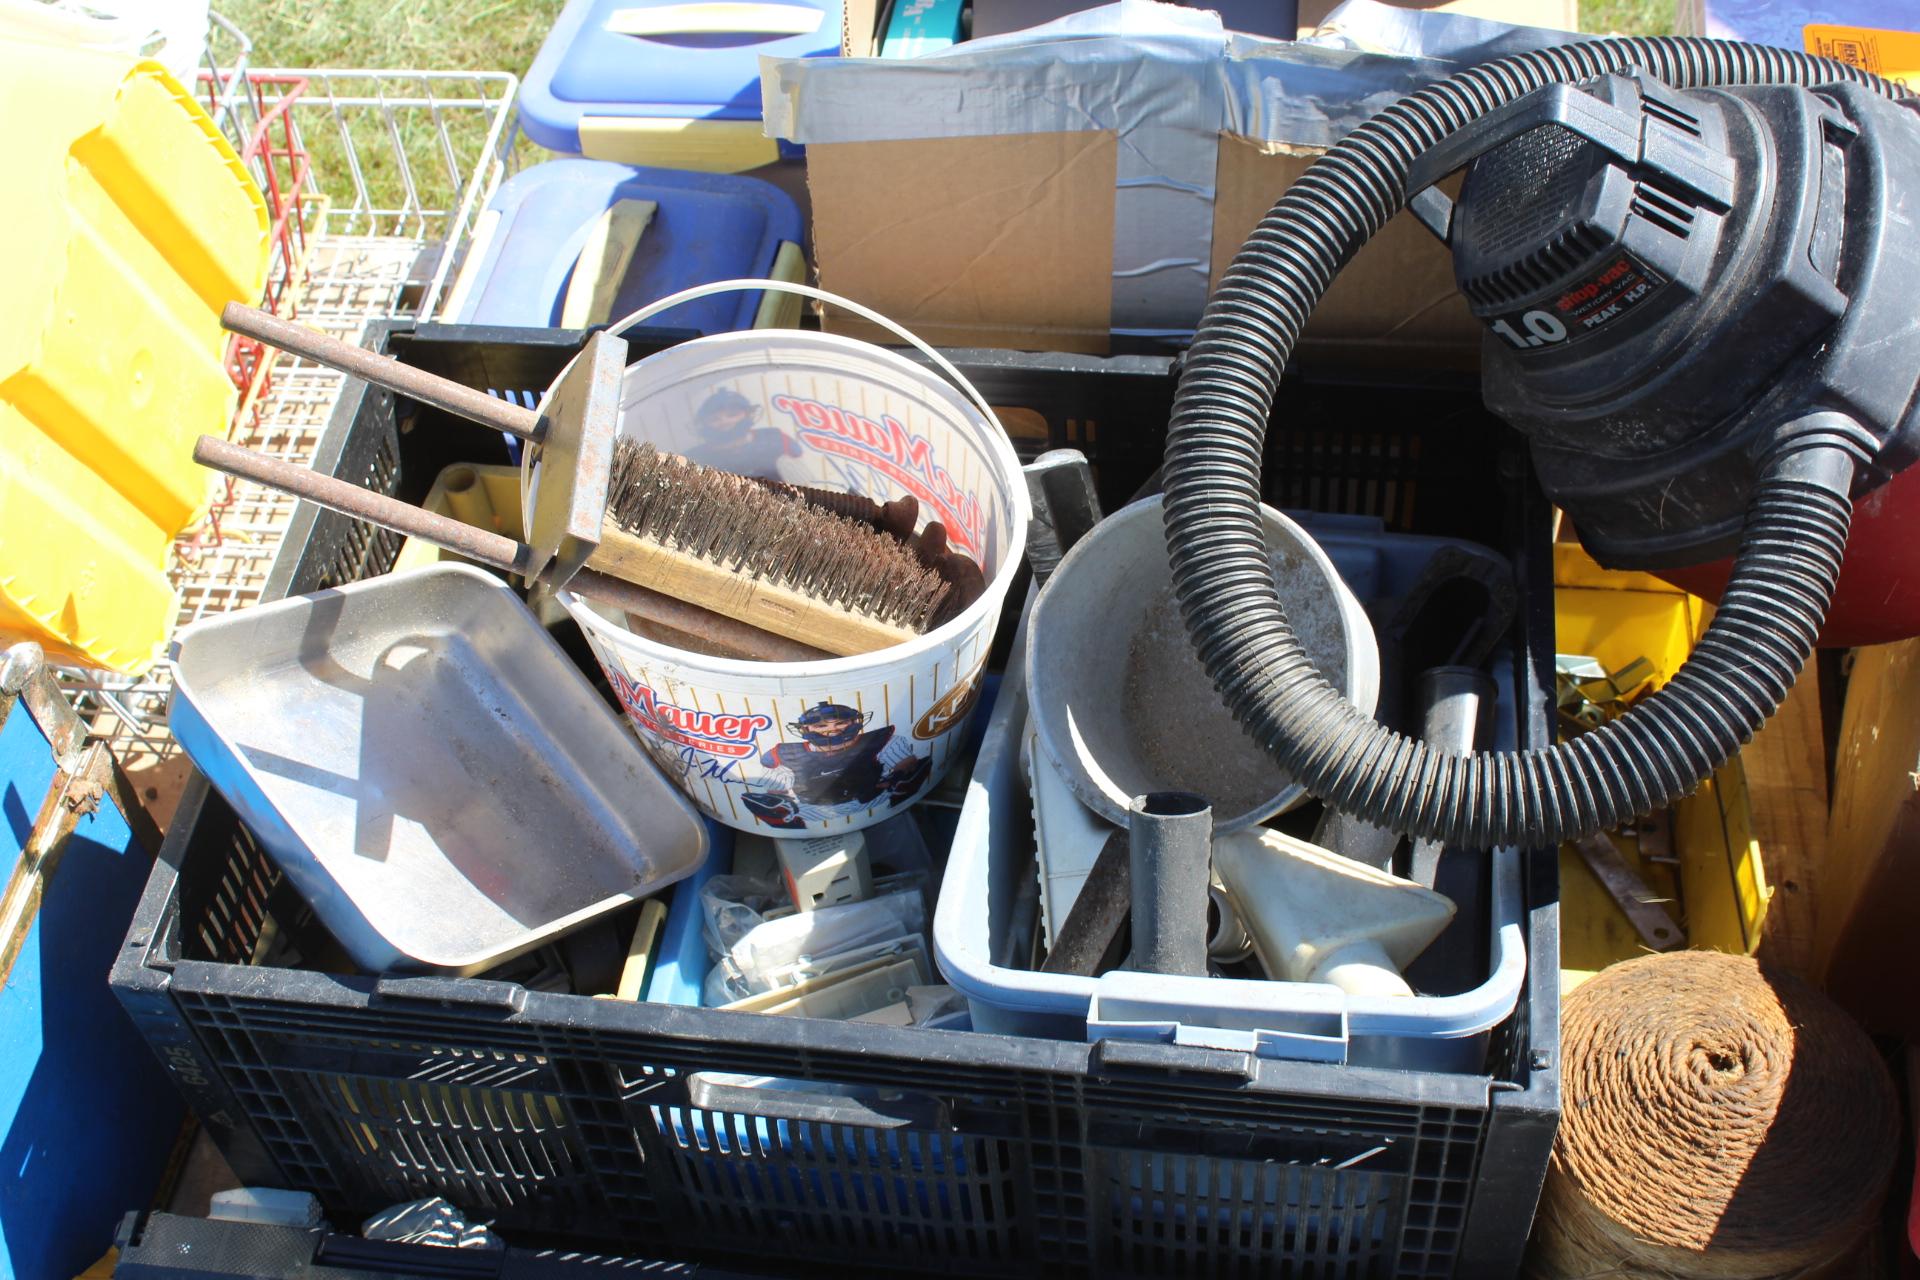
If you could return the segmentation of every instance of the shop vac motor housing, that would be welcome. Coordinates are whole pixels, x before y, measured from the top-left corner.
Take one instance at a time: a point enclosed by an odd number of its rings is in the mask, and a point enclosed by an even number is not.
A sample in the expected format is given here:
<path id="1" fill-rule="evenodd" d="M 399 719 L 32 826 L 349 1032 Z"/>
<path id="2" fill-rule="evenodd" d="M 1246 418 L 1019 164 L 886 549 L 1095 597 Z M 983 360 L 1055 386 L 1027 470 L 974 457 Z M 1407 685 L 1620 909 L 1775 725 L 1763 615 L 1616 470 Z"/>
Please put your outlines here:
<path id="1" fill-rule="evenodd" d="M 1458 286 L 1489 331 L 1482 363 L 1487 405 L 1529 437 L 1540 481 L 1599 561 L 1612 567 L 1660 570 L 1721 559 L 1736 550 L 1761 463 L 1785 432 L 1816 430 L 1853 441 L 1856 497 L 1883 484 L 1920 454 L 1920 322 L 1920 115 L 1859 85 L 1740 87 L 1676 91 L 1636 71 L 1537 92 L 1471 126 L 1424 161 L 1432 171 L 1475 153 L 1450 216 L 1436 193 L 1415 200 L 1415 211 L 1450 242 Z M 1856 521 L 1854 543 L 1873 534 Z"/>

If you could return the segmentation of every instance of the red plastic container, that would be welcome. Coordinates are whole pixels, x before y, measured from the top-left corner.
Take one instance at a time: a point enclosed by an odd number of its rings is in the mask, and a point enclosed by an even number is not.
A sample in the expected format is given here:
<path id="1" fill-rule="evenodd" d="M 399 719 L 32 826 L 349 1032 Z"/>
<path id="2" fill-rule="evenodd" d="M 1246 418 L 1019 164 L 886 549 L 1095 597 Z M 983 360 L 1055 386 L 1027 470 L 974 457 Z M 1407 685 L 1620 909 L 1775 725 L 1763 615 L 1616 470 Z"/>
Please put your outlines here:
<path id="1" fill-rule="evenodd" d="M 1857 501 L 1843 569 L 1820 641 L 1822 647 L 1839 648 L 1882 643 L 1920 635 L 1920 465 L 1915 465 Z M 1717 601 L 1726 583 L 1732 561 L 1722 560 L 1703 565 L 1659 571 L 1659 576 L 1692 593 Z"/>

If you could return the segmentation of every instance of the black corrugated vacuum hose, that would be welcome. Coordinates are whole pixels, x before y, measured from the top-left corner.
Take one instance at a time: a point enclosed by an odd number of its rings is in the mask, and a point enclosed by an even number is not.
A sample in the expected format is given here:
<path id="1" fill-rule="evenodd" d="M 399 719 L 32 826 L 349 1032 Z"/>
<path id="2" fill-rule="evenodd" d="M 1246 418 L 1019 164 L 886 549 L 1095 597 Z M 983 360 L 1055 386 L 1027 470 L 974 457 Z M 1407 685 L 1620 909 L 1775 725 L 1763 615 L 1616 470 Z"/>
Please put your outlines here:
<path id="1" fill-rule="evenodd" d="M 1435 752 L 1361 714 L 1316 672 L 1295 637 L 1273 586 L 1258 513 L 1264 435 L 1277 384 L 1306 319 L 1342 265 L 1405 204 L 1407 175 L 1415 159 L 1470 122 L 1537 89 L 1637 67 L 1675 88 L 1854 81 L 1896 97 L 1894 86 L 1844 64 L 1778 49 L 1694 37 L 1599 40 L 1522 54 L 1472 68 L 1403 99 L 1350 133 L 1295 182 L 1246 241 L 1207 307 L 1178 386 L 1166 449 L 1164 510 L 1172 572 L 1185 622 L 1203 664 L 1240 724 L 1288 773 L 1325 801 L 1380 826 L 1465 847 L 1548 844 L 1616 826 L 1688 793 L 1741 746 L 1780 705 L 1814 646 L 1838 575 L 1852 511 L 1846 495 L 1861 451 L 1847 434 L 1816 418 L 1782 434 L 1758 486 L 1723 601 L 1707 633 L 1670 684 L 1603 728 L 1550 749 L 1460 756 Z"/>

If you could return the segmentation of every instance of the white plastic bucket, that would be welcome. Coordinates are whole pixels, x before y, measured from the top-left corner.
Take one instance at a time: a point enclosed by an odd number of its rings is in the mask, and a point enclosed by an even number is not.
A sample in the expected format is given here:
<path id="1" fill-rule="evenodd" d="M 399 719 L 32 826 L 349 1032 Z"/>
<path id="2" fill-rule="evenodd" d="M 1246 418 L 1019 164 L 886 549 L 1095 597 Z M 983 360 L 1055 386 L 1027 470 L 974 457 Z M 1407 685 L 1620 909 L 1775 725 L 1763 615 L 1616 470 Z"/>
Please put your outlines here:
<path id="1" fill-rule="evenodd" d="M 645 747 L 705 814 L 735 829 L 795 837 L 858 829 L 883 820 L 939 781 L 961 744 L 1005 597 L 1023 552 L 1030 504 L 1012 445 L 983 400 L 944 360 L 892 323 L 820 290 L 768 281 L 738 281 L 691 290 L 663 299 L 615 326 L 616 332 L 674 304 L 727 289 L 786 289 L 826 299 L 877 320 L 924 350 L 965 389 L 881 347 L 835 335 L 799 330 L 757 330 L 708 336 L 657 353 L 626 369 L 621 402 L 621 434 L 723 470 L 854 492 L 884 503 L 910 493 L 919 501 L 921 524 L 938 519 L 948 530 L 950 548 L 975 557 L 988 580 L 983 594 L 951 621 L 908 642 L 869 654 L 796 663 L 759 663 L 695 654 L 636 634 L 616 615 L 563 590 L 556 596 L 579 623 Z M 521 481 L 529 495 L 538 478 L 531 465 Z"/>

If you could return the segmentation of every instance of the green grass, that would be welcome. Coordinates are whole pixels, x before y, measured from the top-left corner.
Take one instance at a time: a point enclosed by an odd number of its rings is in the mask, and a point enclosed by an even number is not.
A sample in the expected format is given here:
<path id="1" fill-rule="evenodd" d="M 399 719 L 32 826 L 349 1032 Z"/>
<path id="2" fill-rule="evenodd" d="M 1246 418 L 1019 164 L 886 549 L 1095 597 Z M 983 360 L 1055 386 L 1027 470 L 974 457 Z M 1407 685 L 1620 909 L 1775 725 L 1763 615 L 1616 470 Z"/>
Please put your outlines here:
<path id="1" fill-rule="evenodd" d="M 523 76 L 565 0 L 216 0 L 215 7 L 251 37 L 254 45 L 253 64 L 289 67 L 400 67 L 430 69 L 504 70 Z"/>
<path id="2" fill-rule="evenodd" d="M 301 69 L 392 68 L 445 71 L 505 71 L 523 78 L 565 0 L 215 0 L 217 9 L 252 40 L 251 66 Z M 433 115 L 421 109 L 400 109 L 390 122 L 374 110 L 349 108 L 336 115 L 307 104 L 294 114 L 313 165 L 309 191 L 330 196 L 334 213 L 329 229 L 350 234 L 411 233 L 416 225 L 407 218 L 370 221 L 342 214 L 358 204 L 342 132 L 351 136 L 371 206 L 392 209 L 410 206 L 396 156 L 403 150 L 412 171 L 418 206 L 432 211 L 453 209 L 485 142 L 487 117 L 475 109 L 451 108 L 442 119 L 455 154 L 451 169 Z M 475 91 L 471 85 L 441 84 L 435 96 L 457 98 Z M 378 92 L 410 95 L 420 91 L 414 82 L 387 82 Z M 538 158 L 524 141 L 515 151 L 522 165 Z M 351 82 L 346 91 L 368 93 L 370 82 Z M 431 220 L 431 235 L 445 233 L 441 221 Z"/>
<path id="3" fill-rule="evenodd" d="M 1677 0 L 1580 0 L 1580 26 L 1582 31 L 1594 34 L 1652 35 L 1671 34 L 1675 31 Z"/>

